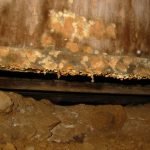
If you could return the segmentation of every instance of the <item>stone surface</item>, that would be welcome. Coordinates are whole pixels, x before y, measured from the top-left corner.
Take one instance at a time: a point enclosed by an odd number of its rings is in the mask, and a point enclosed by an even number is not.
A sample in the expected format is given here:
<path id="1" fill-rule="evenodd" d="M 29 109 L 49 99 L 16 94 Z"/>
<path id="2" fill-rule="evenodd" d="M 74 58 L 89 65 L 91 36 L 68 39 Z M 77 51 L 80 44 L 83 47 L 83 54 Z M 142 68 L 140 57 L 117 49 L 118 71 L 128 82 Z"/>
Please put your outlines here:
<path id="1" fill-rule="evenodd" d="M 3 150 L 16 150 L 15 146 L 13 144 L 9 143 L 7 143 L 3 148 Z"/>
<path id="2" fill-rule="evenodd" d="M 7 113 L 11 111 L 11 106 L 12 108 L 13 103 L 10 97 L 4 93 L 2 92 L 0 92 L 0 113 L 4 113 L 2 112 Z"/>
<path id="3" fill-rule="evenodd" d="M 126 114 L 122 107 L 116 106 L 95 106 L 77 105 L 79 106 L 75 106 L 64 108 L 57 108 L 56 110 L 56 114 L 55 114 L 61 121 L 61 122 L 57 127 L 52 130 L 52 137 L 49 139 L 52 141 L 59 142 L 57 143 L 63 142 L 63 143 L 71 141 L 75 141 L 83 143 L 86 136 L 92 132 L 97 132 L 101 131 L 101 132 L 117 128 L 117 129 L 122 128 L 126 120 Z"/>
<path id="4" fill-rule="evenodd" d="M 0 137 L 5 139 L 6 138 L 12 139 L 10 138 L 17 139 L 27 139 L 29 140 L 34 139 L 38 139 L 43 140 L 51 136 L 51 129 L 53 129 L 59 122 L 59 121 L 53 114 L 52 116 L 53 109 L 54 108 L 50 105 L 45 104 L 44 102 L 42 103 L 35 102 L 32 98 L 24 98 L 17 94 L 9 93 L 8 94 L 2 93 L 6 96 L 4 97 L 11 97 L 12 100 L 14 104 L 13 109 L 13 111 L 7 119 L 6 120 L 5 116 L 1 116 L 1 120 L 3 120 L 0 125 L 0 133 L 1 131 Z M 40 109 L 37 108 L 40 106 Z"/>
<path id="5" fill-rule="evenodd" d="M 3 96 L 11 99 L 14 104 L 12 107 L 11 113 L 5 114 L 0 112 L 0 149 L 5 150 L 39 150 L 43 149 L 60 150 L 67 150 L 65 149 L 74 150 L 80 149 L 85 150 L 95 150 L 104 149 L 118 150 L 122 149 L 131 150 L 150 150 L 150 141 L 149 143 L 150 135 L 150 112 L 149 114 L 150 104 L 135 106 L 125 106 L 125 107 L 117 105 L 96 105 L 98 106 L 91 105 L 87 105 L 83 104 L 70 106 L 62 106 L 53 104 L 47 100 L 36 101 L 32 98 L 24 97 L 18 94 L 10 92 L 8 93 L 4 92 L 0 92 Z"/>

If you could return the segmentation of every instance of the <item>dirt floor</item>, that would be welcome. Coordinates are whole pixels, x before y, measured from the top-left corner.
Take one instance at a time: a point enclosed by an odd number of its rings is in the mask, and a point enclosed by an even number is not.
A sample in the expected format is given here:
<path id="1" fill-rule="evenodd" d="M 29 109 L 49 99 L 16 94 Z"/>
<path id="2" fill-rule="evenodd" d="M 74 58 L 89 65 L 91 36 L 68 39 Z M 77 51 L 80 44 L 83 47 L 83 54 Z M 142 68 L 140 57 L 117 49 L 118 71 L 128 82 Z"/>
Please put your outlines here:
<path id="1" fill-rule="evenodd" d="M 50 102 L 46 100 L 37 101 L 32 98 L 26 98 L 20 95 L 13 93 L 8 93 L 0 92 L 0 150 L 150 150 L 150 104 L 141 105 L 135 106 L 128 106 L 124 107 L 116 105 L 108 105 L 98 106 L 86 105 L 82 104 L 73 106 L 61 106 L 55 105 Z"/>

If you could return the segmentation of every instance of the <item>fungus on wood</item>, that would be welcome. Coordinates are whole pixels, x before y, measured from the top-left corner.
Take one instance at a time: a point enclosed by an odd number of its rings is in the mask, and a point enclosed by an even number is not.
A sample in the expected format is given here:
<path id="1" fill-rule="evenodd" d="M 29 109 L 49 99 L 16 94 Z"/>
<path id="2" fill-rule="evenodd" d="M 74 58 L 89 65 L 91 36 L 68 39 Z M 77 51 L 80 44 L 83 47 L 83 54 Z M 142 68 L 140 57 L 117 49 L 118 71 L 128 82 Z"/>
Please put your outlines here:
<path id="1" fill-rule="evenodd" d="M 129 78 L 150 78 L 150 43 L 149 45 L 150 37 L 150 0 L 128 0 L 124 1 L 114 0 L 60 0 L 19 0 L 15 1 L 11 0 L 0 0 L 0 68 L 3 70 L 11 70 L 24 71 L 33 70 L 37 72 L 57 72 L 63 75 L 69 74 L 72 75 L 87 75 L 92 77 L 94 75 L 101 75 L 124 79 Z"/>

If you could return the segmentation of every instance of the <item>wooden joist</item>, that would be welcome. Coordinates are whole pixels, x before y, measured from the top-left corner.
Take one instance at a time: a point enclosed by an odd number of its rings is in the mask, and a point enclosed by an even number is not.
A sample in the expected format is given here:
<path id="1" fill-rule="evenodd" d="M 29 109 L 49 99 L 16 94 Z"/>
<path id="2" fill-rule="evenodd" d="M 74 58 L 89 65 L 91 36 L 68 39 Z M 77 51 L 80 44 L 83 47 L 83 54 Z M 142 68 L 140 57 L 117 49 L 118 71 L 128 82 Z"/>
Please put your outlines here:
<path id="1" fill-rule="evenodd" d="M 100 83 L 80 82 L 73 82 L 58 80 L 51 80 L 33 79 L 13 78 L 4 77 L 0 77 L 0 89 L 9 90 L 31 91 L 48 92 L 57 92 L 76 93 L 95 94 L 107 94 L 126 95 L 150 95 L 150 85 L 140 85 L 136 84 L 136 85 L 111 83 Z"/>
<path id="2" fill-rule="evenodd" d="M 79 103 L 101 104 L 136 104 L 150 102 L 150 85 L 147 80 L 146 84 L 141 84 L 137 82 L 137 84 L 127 84 L 121 83 L 101 82 L 97 83 L 85 82 L 73 82 L 61 80 L 57 80 L 31 79 L 27 78 L 7 77 L 0 77 L 0 90 L 9 91 L 13 91 L 25 95 L 23 96 L 28 96 L 33 97 L 40 100 L 41 99 L 46 99 L 46 98 L 56 103 L 66 104 Z"/>

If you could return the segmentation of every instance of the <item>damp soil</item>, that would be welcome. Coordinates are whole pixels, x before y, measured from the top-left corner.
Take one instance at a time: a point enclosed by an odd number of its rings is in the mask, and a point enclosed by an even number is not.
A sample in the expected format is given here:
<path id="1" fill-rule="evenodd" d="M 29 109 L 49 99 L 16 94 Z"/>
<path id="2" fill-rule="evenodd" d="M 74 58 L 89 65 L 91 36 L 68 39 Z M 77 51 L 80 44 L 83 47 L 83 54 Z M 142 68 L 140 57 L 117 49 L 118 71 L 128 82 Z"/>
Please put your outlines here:
<path id="1" fill-rule="evenodd" d="M 125 107 L 117 105 L 99 105 L 95 106 L 82 104 L 70 106 L 62 106 L 51 103 L 49 100 L 44 99 L 37 101 L 30 97 L 24 97 L 18 94 L 10 92 L 0 92 L 0 150 L 68 150 L 150 150 L 150 104 L 141 105 L 135 106 L 125 106 Z"/>

